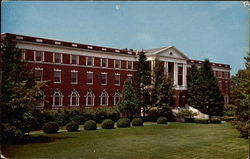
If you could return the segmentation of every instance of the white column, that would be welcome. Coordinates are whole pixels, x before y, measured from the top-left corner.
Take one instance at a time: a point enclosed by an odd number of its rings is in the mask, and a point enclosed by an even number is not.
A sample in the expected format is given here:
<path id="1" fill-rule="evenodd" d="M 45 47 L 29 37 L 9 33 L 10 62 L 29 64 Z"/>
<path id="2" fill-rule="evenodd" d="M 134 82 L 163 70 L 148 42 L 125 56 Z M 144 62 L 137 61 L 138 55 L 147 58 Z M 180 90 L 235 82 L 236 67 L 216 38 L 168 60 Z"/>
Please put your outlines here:
<path id="1" fill-rule="evenodd" d="M 187 81 L 186 77 L 187 73 L 187 69 L 186 64 L 183 64 L 183 87 L 186 88 L 187 86 Z"/>
<path id="2" fill-rule="evenodd" d="M 176 63 L 174 63 L 174 85 L 178 86 L 176 85 L 178 85 L 178 64 Z"/>
<path id="3" fill-rule="evenodd" d="M 168 62 L 166 61 L 164 61 L 164 74 L 167 75 L 168 71 Z"/>

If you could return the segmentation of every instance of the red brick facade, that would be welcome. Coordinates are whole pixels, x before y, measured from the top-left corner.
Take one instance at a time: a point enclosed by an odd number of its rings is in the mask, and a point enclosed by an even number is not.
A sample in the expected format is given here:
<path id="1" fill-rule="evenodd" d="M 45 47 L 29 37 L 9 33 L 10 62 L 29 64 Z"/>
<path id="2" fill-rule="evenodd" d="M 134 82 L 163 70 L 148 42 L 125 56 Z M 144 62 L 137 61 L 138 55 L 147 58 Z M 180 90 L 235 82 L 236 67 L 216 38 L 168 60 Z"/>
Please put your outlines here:
<path id="1" fill-rule="evenodd" d="M 67 107 L 104 106 L 114 106 L 118 101 L 121 94 L 124 81 L 135 72 L 136 65 L 137 65 L 136 52 L 132 51 L 88 45 L 59 41 L 27 36 L 10 34 L 3 34 L 2 37 L 8 36 L 7 37 L 15 39 L 19 48 L 23 50 L 23 58 L 27 63 L 27 68 L 36 70 L 43 80 L 48 80 L 48 85 L 42 89 L 45 101 L 39 108 L 50 109 Z M 177 87 L 173 96 L 172 105 L 175 106 L 184 106 L 186 103 L 186 97 L 185 82 L 183 77 L 192 64 L 196 64 L 199 66 L 202 62 L 200 61 L 188 59 L 183 66 L 183 70 L 187 70 L 181 73 L 182 66 L 175 78 L 179 78 L 178 85 L 183 83 L 183 86 Z M 222 92 L 224 96 L 229 96 L 229 89 L 230 65 L 211 63 L 214 70 Z M 72 56 L 77 56 L 76 64 L 72 64 Z M 132 61 L 132 69 L 128 69 L 128 61 Z M 170 61 L 167 65 L 170 67 L 175 67 Z M 88 64 L 88 57 L 92 57 L 93 61 L 89 60 L 91 65 Z M 60 62 L 56 64 L 56 56 L 58 56 Z M 149 60 L 150 68 L 152 68 L 152 61 Z M 36 57 L 41 54 L 42 55 L 41 60 L 37 61 L 41 57 Z M 117 63 L 120 68 L 115 68 Z M 71 82 L 75 79 L 74 83 Z M 106 61 L 106 67 L 104 66 Z"/>

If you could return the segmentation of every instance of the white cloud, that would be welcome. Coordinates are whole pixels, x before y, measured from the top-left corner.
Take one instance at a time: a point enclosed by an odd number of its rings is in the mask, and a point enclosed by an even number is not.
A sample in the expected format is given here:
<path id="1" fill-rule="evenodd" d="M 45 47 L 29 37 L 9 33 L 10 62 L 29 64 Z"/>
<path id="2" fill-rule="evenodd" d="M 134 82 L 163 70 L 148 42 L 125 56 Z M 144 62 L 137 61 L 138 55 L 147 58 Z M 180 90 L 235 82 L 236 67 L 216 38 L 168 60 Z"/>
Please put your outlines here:
<path id="1" fill-rule="evenodd" d="M 147 33 L 137 33 L 136 35 L 136 39 L 147 41 L 151 41 L 152 39 L 151 35 Z"/>

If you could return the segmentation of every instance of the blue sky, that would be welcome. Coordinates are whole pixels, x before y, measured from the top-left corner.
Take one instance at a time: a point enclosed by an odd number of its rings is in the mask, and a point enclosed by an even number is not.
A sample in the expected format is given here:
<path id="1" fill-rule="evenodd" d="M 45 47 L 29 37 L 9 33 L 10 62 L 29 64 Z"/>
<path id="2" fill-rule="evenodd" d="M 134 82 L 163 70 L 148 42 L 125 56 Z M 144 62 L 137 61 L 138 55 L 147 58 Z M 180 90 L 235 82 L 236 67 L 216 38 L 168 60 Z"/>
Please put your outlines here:
<path id="1" fill-rule="evenodd" d="M 119 1 L 105 2 L 95 2 L 91 1 L 85 2 L 75 1 L 71 2 L 63 1 L 44 2 L 38 1 L 24 1 L 22 2 L 15 1 L 11 2 L 3 2 L 1 6 L 2 17 L 1 28 L 1 33 L 5 32 L 56 39 L 109 47 L 121 48 L 144 49 L 161 47 L 166 46 L 175 46 L 190 58 L 201 60 L 208 58 L 212 61 L 222 63 L 230 64 L 232 68 L 231 73 L 235 74 L 238 69 L 244 68 L 244 63 L 243 58 L 249 49 L 249 9 L 240 2 L 221 1 L 205 2 L 206 1 L 198 2 L 193 1 L 181 2 L 165 2 L 161 1 L 155 2 L 133 2 L 129 1 L 123 2 Z"/>

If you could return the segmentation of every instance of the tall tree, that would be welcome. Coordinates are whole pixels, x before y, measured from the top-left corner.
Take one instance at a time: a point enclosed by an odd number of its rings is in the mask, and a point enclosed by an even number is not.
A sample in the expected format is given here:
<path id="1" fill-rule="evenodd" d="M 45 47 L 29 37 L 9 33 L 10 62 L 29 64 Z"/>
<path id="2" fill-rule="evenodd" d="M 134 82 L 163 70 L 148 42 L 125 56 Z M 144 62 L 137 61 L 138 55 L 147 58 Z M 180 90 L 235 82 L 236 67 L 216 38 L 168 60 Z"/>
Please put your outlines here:
<path id="1" fill-rule="evenodd" d="M 199 71 L 196 65 L 192 65 L 191 68 L 190 72 L 188 72 L 187 79 L 187 103 L 191 106 L 196 108 L 199 109 L 199 101 L 198 101 L 196 96 L 198 92 L 199 86 Z"/>
<path id="2" fill-rule="evenodd" d="M 119 103 L 119 108 L 121 112 L 126 113 L 128 117 L 134 116 L 137 112 L 138 114 L 140 110 L 140 104 L 138 99 L 135 93 L 135 91 L 131 83 L 131 81 L 127 80 L 126 80 L 124 84 L 122 94 L 121 101 Z"/>
<path id="3" fill-rule="evenodd" d="M 248 54 L 245 58 L 246 62 L 245 63 L 246 69 L 239 70 L 237 74 L 231 78 L 231 97 L 230 102 L 236 106 L 235 111 L 234 109 L 236 119 L 233 123 L 233 124 L 241 133 L 243 137 L 249 137 L 249 133 L 248 132 L 250 128 L 250 122 L 249 118 L 250 114 L 250 69 L 249 65 L 250 63 L 250 53 L 248 53 Z"/>
<path id="4" fill-rule="evenodd" d="M 171 111 L 170 106 L 170 102 L 172 97 L 173 85 L 171 78 L 167 75 L 164 75 L 164 66 L 162 62 L 157 59 L 155 61 L 153 76 L 153 82 L 151 95 L 152 99 L 152 105 L 155 107 L 159 108 L 161 116 L 162 115 L 166 115 L 170 114 Z"/>
<path id="5" fill-rule="evenodd" d="M 21 50 L 16 47 L 16 43 L 9 39 L 1 39 L 1 55 L 2 81 L 2 90 L 0 98 L 1 110 L 1 123 L 7 123 L 19 131 L 23 134 L 30 130 L 31 122 L 33 118 L 31 114 L 32 110 L 32 107 L 36 106 L 40 101 L 35 95 L 38 90 L 45 85 L 46 82 L 41 82 L 35 83 L 33 79 L 34 77 L 32 72 L 26 69 L 25 63 L 21 61 Z"/>
<path id="6" fill-rule="evenodd" d="M 223 97 L 219 88 L 218 85 L 217 79 L 214 76 L 210 63 L 208 59 L 205 59 L 205 60 L 200 69 L 199 86 L 199 88 L 196 97 L 199 102 L 199 110 L 204 113 L 209 115 L 210 119 L 211 117 L 212 116 L 218 116 L 223 115 L 224 101 Z"/>
<path id="7" fill-rule="evenodd" d="M 138 63 L 137 67 L 137 71 L 134 73 L 133 80 L 133 86 L 135 90 L 137 98 L 139 99 L 139 102 L 141 106 L 143 109 L 143 115 L 145 115 L 145 111 L 147 106 L 149 103 L 149 96 L 148 89 L 150 85 L 150 80 L 151 80 L 150 76 L 150 72 L 148 64 L 147 59 L 143 50 L 142 50 L 140 54 L 139 55 Z"/>

